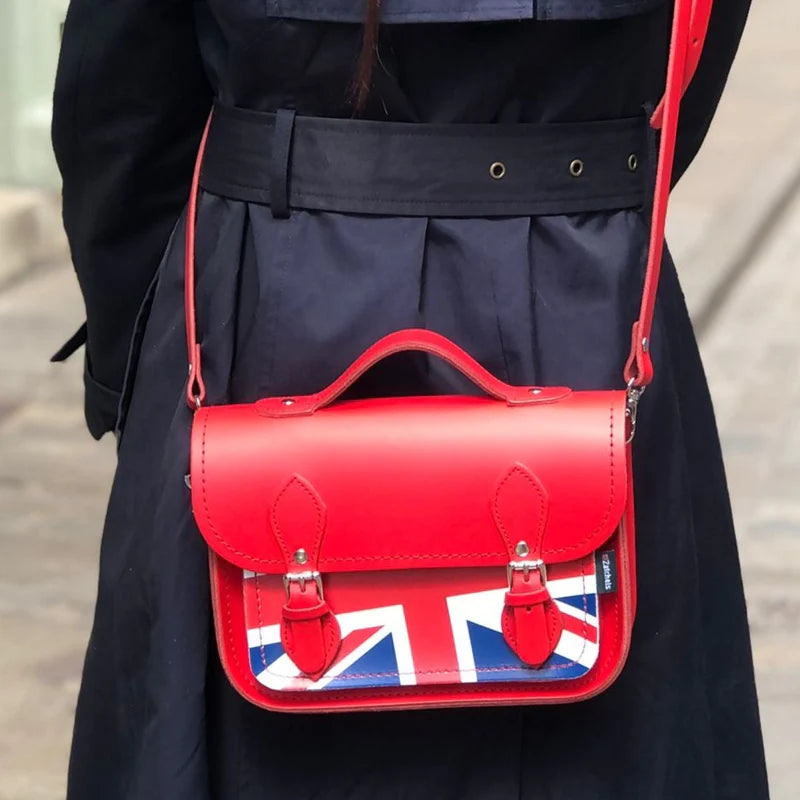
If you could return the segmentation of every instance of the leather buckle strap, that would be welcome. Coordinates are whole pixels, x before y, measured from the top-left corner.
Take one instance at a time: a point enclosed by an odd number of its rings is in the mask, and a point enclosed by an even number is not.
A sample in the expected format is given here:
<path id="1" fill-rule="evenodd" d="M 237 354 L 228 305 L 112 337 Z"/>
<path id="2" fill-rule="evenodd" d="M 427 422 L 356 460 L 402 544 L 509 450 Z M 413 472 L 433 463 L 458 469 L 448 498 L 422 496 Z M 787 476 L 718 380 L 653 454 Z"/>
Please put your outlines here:
<path id="1" fill-rule="evenodd" d="M 186 391 L 187 404 L 195 411 L 201 407 L 206 395 L 206 390 L 202 375 L 201 350 L 197 334 L 195 284 L 195 267 L 196 259 L 195 250 L 197 209 L 201 171 L 213 114 L 213 111 L 209 116 L 202 134 L 194 168 L 186 215 L 185 244 L 184 299 L 186 332 L 189 362 L 189 374 Z"/>

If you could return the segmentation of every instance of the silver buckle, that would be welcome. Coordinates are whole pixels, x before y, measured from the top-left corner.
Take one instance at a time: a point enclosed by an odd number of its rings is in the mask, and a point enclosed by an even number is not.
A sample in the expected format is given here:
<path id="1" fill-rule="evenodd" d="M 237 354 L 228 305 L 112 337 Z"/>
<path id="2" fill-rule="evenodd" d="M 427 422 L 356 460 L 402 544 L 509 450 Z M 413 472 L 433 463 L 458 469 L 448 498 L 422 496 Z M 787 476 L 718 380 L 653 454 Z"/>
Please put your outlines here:
<path id="1" fill-rule="evenodd" d="M 309 571 L 294 573 L 288 573 L 283 575 L 283 583 L 287 598 L 289 598 L 289 587 L 291 582 L 299 582 L 301 591 L 305 592 L 306 582 L 313 580 L 316 586 L 320 601 L 324 600 L 324 596 L 320 571 Z"/>
<path id="2" fill-rule="evenodd" d="M 540 574 L 543 586 L 547 585 L 547 571 L 545 563 L 540 559 L 532 560 L 512 561 L 507 564 L 507 575 L 509 590 L 512 590 L 514 572 L 523 572 L 526 580 L 532 570 L 537 570 Z"/>

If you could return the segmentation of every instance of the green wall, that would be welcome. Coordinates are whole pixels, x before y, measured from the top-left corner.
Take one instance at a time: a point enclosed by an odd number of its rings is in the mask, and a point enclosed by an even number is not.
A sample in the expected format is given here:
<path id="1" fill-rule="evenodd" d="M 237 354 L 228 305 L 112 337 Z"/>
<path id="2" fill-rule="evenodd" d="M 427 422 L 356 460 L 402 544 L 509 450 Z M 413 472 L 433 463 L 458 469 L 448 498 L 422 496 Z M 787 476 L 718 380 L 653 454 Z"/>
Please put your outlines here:
<path id="1" fill-rule="evenodd" d="M 27 186 L 58 187 L 59 180 L 50 144 L 51 97 L 59 47 L 61 27 L 69 0 L 0 0 L 0 183 Z"/>

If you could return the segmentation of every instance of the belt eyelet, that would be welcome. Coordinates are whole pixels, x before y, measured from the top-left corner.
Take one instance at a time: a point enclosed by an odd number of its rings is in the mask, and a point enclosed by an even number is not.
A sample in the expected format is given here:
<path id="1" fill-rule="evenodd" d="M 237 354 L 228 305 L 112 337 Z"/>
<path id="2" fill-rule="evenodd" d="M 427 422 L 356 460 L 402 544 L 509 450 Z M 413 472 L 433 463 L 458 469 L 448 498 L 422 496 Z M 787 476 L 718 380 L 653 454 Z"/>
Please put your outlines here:
<path id="1" fill-rule="evenodd" d="M 584 164 L 583 160 L 577 158 L 572 160 L 569 166 L 570 174 L 574 177 L 579 177 L 583 174 L 584 168 Z"/>
<path id="2" fill-rule="evenodd" d="M 489 169 L 489 172 L 492 178 L 496 180 L 499 180 L 505 177 L 506 173 L 506 165 L 502 162 L 497 161 L 492 163 Z"/>

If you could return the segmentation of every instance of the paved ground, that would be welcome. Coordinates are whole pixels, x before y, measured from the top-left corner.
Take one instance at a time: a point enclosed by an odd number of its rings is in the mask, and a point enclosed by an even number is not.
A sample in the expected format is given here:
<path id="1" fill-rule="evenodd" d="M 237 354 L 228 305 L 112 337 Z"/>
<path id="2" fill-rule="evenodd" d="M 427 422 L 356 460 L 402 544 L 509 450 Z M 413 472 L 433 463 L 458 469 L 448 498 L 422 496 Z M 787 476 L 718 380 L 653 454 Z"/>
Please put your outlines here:
<path id="1" fill-rule="evenodd" d="M 709 304 L 717 305 L 717 286 L 731 265 L 742 259 L 745 267 L 754 242 L 766 234 L 775 208 L 797 189 L 800 172 L 800 41 L 796 33 L 800 28 L 800 4 L 789 0 L 755 0 L 727 88 L 701 154 L 673 192 L 668 223 L 669 242 L 681 272 L 690 310 L 695 320 L 707 316 Z"/>
<path id="2" fill-rule="evenodd" d="M 800 171 L 800 48 L 796 35 L 800 21 L 800 5 L 782 0 L 758 0 L 726 98 L 702 156 L 676 192 L 670 220 L 671 244 L 680 264 L 689 303 L 696 314 L 709 316 L 701 343 L 716 404 L 737 520 L 774 800 L 794 800 L 800 780 L 800 444 L 800 322 L 800 275 L 795 258 L 800 249 L 800 195 L 788 203 Z M 84 431 L 81 410 L 80 364 L 48 365 L 47 357 L 80 321 L 80 302 L 69 268 L 59 264 L 0 287 L 0 585 L 0 800 L 56 800 L 62 796 L 70 726 L 94 596 L 99 535 L 114 462 L 113 441 L 93 442 Z M 747 268 L 732 290 L 720 292 L 728 266 L 738 260 Z M 778 218 L 770 211 L 785 206 Z"/>
<path id="3" fill-rule="evenodd" d="M 0 657 L 0 800 L 54 800 L 61 798 L 69 729 L 93 600 L 98 539 L 114 458 L 111 439 L 95 445 L 84 432 L 80 408 L 80 376 L 77 362 L 62 368 L 46 365 L 46 355 L 68 330 L 78 301 L 70 271 L 64 266 L 41 273 L 0 295 L 0 341 L 13 343 L 3 356 L 0 419 L 0 618 L 4 644 Z M 800 697 L 800 427 L 796 411 L 800 408 L 800 331 L 795 314 L 800 305 L 800 276 L 794 257 L 800 249 L 800 197 L 717 317 L 703 345 L 726 453 L 748 595 L 768 754 L 775 800 L 792 800 L 800 773 L 797 737 Z"/>
<path id="4" fill-rule="evenodd" d="M 68 364 L 63 371 L 47 363 L 47 358 L 74 323 L 80 303 L 70 270 L 64 266 L 41 274 L 0 294 L 0 339 L 3 343 L 0 391 L 0 628 L 3 642 L 0 652 L 0 792 L 1 800 L 56 800 L 62 796 L 69 731 L 92 609 L 100 528 L 113 466 L 113 442 L 94 443 L 85 432 L 80 405 L 81 383 L 78 362 Z"/>
<path id="5" fill-rule="evenodd" d="M 800 197 L 798 193 L 760 257 L 743 278 L 701 343 L 722 437 L 747 592 L 767 748 L 775 799 L 786 800 L 800 796 L 800 594 L 800 338 L 800 272 L 797 268 L 797 254 L 800 250 Z"/>

